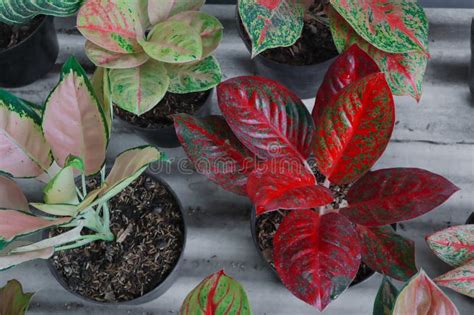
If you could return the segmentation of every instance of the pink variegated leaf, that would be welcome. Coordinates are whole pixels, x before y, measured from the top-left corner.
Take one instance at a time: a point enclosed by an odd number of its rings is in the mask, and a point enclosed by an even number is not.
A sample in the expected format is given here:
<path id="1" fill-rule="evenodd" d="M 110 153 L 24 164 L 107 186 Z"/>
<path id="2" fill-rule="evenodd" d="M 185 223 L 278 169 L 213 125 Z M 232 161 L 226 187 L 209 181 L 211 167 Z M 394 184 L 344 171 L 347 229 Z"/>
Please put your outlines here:
<path id="1" fill-rule="evenodd" d="M 29 211 L 29 206 L 26 197 L 19 186 L 11 179 L 5 176 L 0 176 L 0 208 L 6 209 L 10 209 L 21 210 L 27 212 Z"/>
<path id="2" fill-rule="evenodd" d="M 474 224 L 467 225 L 454 226 L 437 232 L 431 235 L 426 238 L 427 243 L 431 250 L 442 260 L 451 266 L 458 267 L 474 259 Z"/>
<path id="3" fill-rule="evenodd" d="M 0 256 L 0 271 L 6 270 L 11 268 L 22 263 L 27 262 L 38 259 L 49 259 L 54 253 L 54 248 L 45 248 L 47 249 L 42 249 L 34 251 L 20 253 L 10 254 L 4 256 Z"/>
<path id="4" fill-rule="evenodd" d="M 144 52 L 132 53 L 127 54 L 110 51 L 99 46 L 90 41 L 86 41 L 85 46 L 85 51 L 87 56 L 96 66 L 101 67 L 112 69 L 123 69 L 137 67 L 145 63 L 149 58 Z"/>
<path id="5" fill-rule="evenodd" d="M 206 0 L 148 0 L 148 14 L 151 25 L 154 25 L 165 20 L 170 17 L 181 12 L 198 10 L 202 7 Z"/>
<path id="6" fill-rule="evenodd" d="M 463 265 L 436 278 L 434 280 L 437 284 L 451 289 L 459 293 L 463 294 L 472 298 L 474 298 L 474 259 L 473 259 Z"/>

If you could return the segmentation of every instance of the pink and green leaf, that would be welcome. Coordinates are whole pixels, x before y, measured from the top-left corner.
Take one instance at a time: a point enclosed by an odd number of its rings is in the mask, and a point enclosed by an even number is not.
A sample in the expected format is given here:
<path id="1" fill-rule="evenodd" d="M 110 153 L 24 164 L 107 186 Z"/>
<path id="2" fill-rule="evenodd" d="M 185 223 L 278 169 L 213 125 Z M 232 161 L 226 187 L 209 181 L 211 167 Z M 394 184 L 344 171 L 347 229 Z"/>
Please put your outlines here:
<path id="1" fill-rule="evenodd" d="M 187 295 L 181 307 L 180 315 L 206 315 L 210 314 L 229 315 L 233 314 L 246 315 L 252 314 L 247 295 L 243 287 L 235 280 L 226 275 L 223 270 L 207 277 Z"/>
<path id="2" fill-rule="evenodd" d="M 461 294 L 463 294 L 471 298 L 474 298 L 474 258 L 472 260 L 459 267 L 440 276 L 434 279 L 437 284 L 451 289 Z"/>
<path id="3" fill-rule="evenodd" d="M 373 311 L 373 315 L 392 315 L 392 311 L 397 297 L 399 293 L 398 289 L 395 287 L 387 277 L 384 277 L 375 299 Z"/>
<path id="4" fill-rule="evenodd" d="M 148 0 L 148 14 L 151 25 L 154 25 L 160 22 L 164 21 L 170 17 L 181 12 L 188 11 L 199 10 L 204 4 L 206 0 L 172 0 L 174 1 L 166 0 Z"/>
<path id="5" fill-rule="evenodd" d="M 443 177 L 425 170 L 413 168 L 392 168 L 378 170 L 374 172 L 370 172 L 352 186 L 348 193 L 347 198 L 349 206 L 340 210 L 340 213 L 344 215 L 357 224 L 368 226 L 379 226 L 392 224 L 397 222 L 409 220 L 422 215 L 432 210 L 444 202 L 454 193 L 460 189 Z"/>
<path id="6" fill-rule="evenodd" d="M 24 293 L 22 286 L 17 280 L 10 280 L 4 287 L 0 288 L 0 314 L 5 315 L 25 315 L 30 303 L 34 293 Z"/>
<path id="7" fill-rule="evenodd" d="M 29 207 L 27 199 L 21 189 L 15 181 L 5 176 L 0 175 L 0 208 L 9 209 L 20 210 L 25 212 L 29 212 Z"/>
<path id="8" fill-rule="evenodd" d="M 0 256 L 0 272 L 11 268 L 23 263 L 38 259 L 43 259 L 45 260 L 50 258 L 54 253 L 54 248 L 47 248 L 36 251 L 33 251 L 21 253 L 5 255 L 6 256 Z"/>
<path id="9" fill-rule="evenodd" d="M 298 161 L 304 161 L 311 153 L 314 141 L 314 124 L 310 114 L 300 99 L 285 87 L 274 81 L 260 77 L 250 76 L 243 76 L 230 79 L 220 84 L 217 89 L 219 106 L 229 125 L 238 139 L 251 151 L 262 159 L 268 159 L 284 157 Z"/>
<path id="10" fill-rule="evenodd" d="M 174 116 L 174 123 L 177 135 L 187 155 L 194 165 L 198 172 L 204 175 L 225 189 L 241 195 L 246 195 L 246 189 L 248 177 L 254 168 L 256 163 L 256 158 L 235 136 L 225 120 L 220 116 L 211 116 L 204 118 L 196 118 L 190 115 L 184 114 L 179 114 Z"/>
<path id="11" fill-rule="evenodd" d="M 423 315 L 427 314 L 440 315 L 459 315 L 459 312 L 454 304 L 443 292 L 426 274 L 422 269 L 417 275 L 413 277 L 401 291 L 398 296 L 394 306 L 393 315 Z"/>
<path id="12" fill-rule="evenodd" d="M 427 243 L 431 250 L 442 260 L 451 266 L 458 267 L 474 259 L 474 224 L 467 225 L 454 226 L 437 232 L 431 235 L 426 238 Z"/>
<path id="13" fill-rule="evenodd" d="M 79 171 L 80 173 L 84 172 L 84 162 L 79 158 L 72 156 L 67 159 L 67 160 L 63 169 L 50 180 L 43 190 L 44 198 L 44 202 L 47 204 L 68 204 L 77 205 L 79 201 L 76 191 L 75 176 L 75 172 Z"/>
<path id="14" fill-rule="evenodd" d="M 109 70 L 101 67 L 97 67 L 92 77 L 91 82 L 92 86 L 94 90 L 100 105 L 101 105 L 108 128 L 109 140 L 112 133 L 112 124 L 113 118 L 112 112 L 111 91 L 109 76 L 108 77 Z"/>
<path id="15" fill-rule="evenodd" d="M 415 247 L 414 242 L 403 237 L 394 232 L 390 226 L 372 227 L 367 227 L 359 225 L 357 227 L 362 250 L 362 261 L 371 269 L 401 281 L 407 281 L 418 272 L 415 263 Z"/>
<path id="16" fill-rule="evenodd" d="M 78 205 L 70 204 L 58 204 L 36 203 L 30 203 L 33 207 L 45 213 L 56 216 L 62 216 L 71 217 L 76 215 L 77 211 Z"/>
<path id="17" fill-rule="evenodd" d="M 132 53 L 119 53 L 108 50 L 97 45 L 90 41 L 86 41 L 85 46 L 85 52 L 88 58 L 98 67 L 102 67 L 112 69 L 125 69 L 130 68 L 137 67 L 145 63 L 149 58 L 146 53 L 142 52 Z"/>
<path id="18" fill-rule="evenodd" d="M 342 216 L 336 213 L 331 213 L 321 216 L 316 212 L 309 210 L 292 211 L 283 221 L 277 231 L 274 240 L 274 256 L 276 269 L 283 283 L 295 296 L 322 311 L 348 287 L 356 275 L 361 261 L 361 251 L 355 228 L 352 223 Z"/>

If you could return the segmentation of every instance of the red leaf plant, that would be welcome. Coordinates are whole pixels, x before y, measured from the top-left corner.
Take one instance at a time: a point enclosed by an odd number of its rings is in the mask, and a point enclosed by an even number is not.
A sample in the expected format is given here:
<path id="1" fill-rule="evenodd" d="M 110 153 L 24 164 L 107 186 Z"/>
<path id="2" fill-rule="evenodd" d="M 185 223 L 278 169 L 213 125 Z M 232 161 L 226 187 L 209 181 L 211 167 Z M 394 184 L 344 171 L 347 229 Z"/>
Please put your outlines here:
<path id="1" fill-rule="evenodd" d="M 274 237 L 273 256 L 276 270 L 285 286 L 298 298 L 322 311 L 351 284 L 362 261 L 372 269 L 398 280 L 406 281 L 416 274 L 414 243 L 395 233 L 390 224 L 415 218 L 432 210 L 449 198 L 459 188 L 440 176 L 424 170 L 409 168 L 398 168 L 370 171 L 387 146 L 393 130 L 395 118 L 393 97 L 385 78 L 375 63 L 362 49 L 354 45 L 338 58 L 327 72 L 324 82 L 318 92 L 312 116 L 301 101 L 285 87 L 271 80 L 250 76 L 233 78 L 218 85 L 218 100 L 224 119 L 216 116 L 200 119 L 184 114 L 175 115 L 176 131 L 185 151 L 198 170 L 225 189 L 247 196 L 252 200 L 258 215 L 281 209 L 291 210 L 280 225 Z M 344 188 L 347 206 L 340 208 L 332 205 L 334 188 Z M 317 180 L 310 167 L 312 154 L 322 178 Z"/>

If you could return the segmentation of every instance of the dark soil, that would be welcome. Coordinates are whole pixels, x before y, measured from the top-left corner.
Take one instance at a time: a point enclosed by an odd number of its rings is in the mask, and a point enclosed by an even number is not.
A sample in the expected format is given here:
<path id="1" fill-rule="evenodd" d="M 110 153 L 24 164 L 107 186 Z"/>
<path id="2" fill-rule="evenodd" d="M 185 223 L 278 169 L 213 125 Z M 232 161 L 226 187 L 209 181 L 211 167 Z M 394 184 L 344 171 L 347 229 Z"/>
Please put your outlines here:
<path id="1" fill-rule="evenodd" d="M 0 51 L 2 51 L 13 47 L 20 43 L 26 39 L 37 29 L 39 25 L 43 20 L 45 16 L 37 16 L 29 23 L 25 25 L 17 26 L 18 25 L 13 26 L 5 24 L 0 22 Z"/>
<path id="2" fill-rule="evenodd" d="M 315 4 L 310 8 L 305 21 L 301 37 L 292 46 L 286 47 L 281 47 L 269 49 L 261 53 L 262 56 L 278 63 L 293 65 L 311 65 L 323 62 L 337 56 L 338 52 L 333 41 L 329 26 L 322 23 L 312 17 L 319 15 L 322 9 L 320 5 L 321 0 L 315 0 Z M 240 20 L 240 26 L 245 38 L 243 40 L 250 46 L 250 40 L 244 29 L 242 22 Z"/>
<path id="3" fill-rule="evenodd" d="M 150 128 L 150 129 L 167 127 L 173 124 L 172 114 L 184 113 L 192 115 L 204 105 L 211 91 L 212 90 L 207 91 L 184 94 L 177 94 L 168 92 L 165 96 L 153 109 L 142 115 L 138 116 L 122 109 L 117 106 L 114 106 L 114 113 L 115 115 L 133 125 L 143 128 Z"/>
<path id="4" fill-rule="evenodd" d="M 87 246 L 57 253 L 51 258 L 51 262 L 71 291 L 93 300 L 103 302 L 117 302 L 128 301 L 139 297 L 154 289 L 165 280 L 177 263 L 183 249 L 184 235 L 184 224 L 178 203 L 168 188 L 146 175 L 142 175 L 130 185 L 120 194 L 113 198 L 109 203 L 111 210 L 111 229 L 117 239 L 111 242 L 97 241 Z M 94 188 L 98 183 L 93 179 L 88 182 L 88 189 Z M 54 231 L 55 235 L 61 231 Z"/>

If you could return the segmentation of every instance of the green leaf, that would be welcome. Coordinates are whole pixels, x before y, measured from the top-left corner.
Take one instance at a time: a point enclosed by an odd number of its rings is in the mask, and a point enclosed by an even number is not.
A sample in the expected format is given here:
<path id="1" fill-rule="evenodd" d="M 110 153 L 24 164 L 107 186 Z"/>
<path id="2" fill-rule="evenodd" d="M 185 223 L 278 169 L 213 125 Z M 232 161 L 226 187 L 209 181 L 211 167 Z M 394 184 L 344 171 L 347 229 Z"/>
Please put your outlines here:
<path id="1" fill-rule="evenodd" d="M 397 296 L 399 292 L 398 290 L 391 282 L 388 277 L 384 277 L 375 299 L 373 311 L 373 315 L 391 315 Z"/>
<path id="2" fill-rule="evenodd" d="M 70 204 L 56 204 L 34 203 L 30 203 L 33 207 L 45 213 L 56 216 L 74 216 L 78 207 L 78 205 Z"/>
<path id="3" fill-rule="evenodd" d="M 37 15 L 49 15 L 63 17 L 73 15 L 80 7 L 83 1 L 84 0 L 70 0 L 66 1 L 62 0 L 50 0 L 46 1 L 42 0 L 2 0 L 0 3 L 0 22 L 13 25 L 18 24 L 23 24 L 27 23 Z"/>
<path id="4" fill-rule="evenodd" d="M 252 58 L 264 51 L 271 48 L 292 46 L 298 39 L 302 33 L 304 22 L 304 9 L 299 1 L 289 0 L 277 0 L 273 1 L 263 0 L 239 0 L 238 5 L 239 14 L 243 24 L 250 38 L 252 46 Z"/>
<path id="5" fill-rule="evenodd" d="M 168 63 L 182 63 L 195 61 L 201 59 L 203 55 L 203 44 L 198 30 L 191 28 L 186 22 L 173 20 L 169 20 L 158 24 L 152 29 L 148 35 L 146 40 L 140 40 L 140 43 L 147 54 L 152 58 L 156 60 Z"/>
<path id="6" fill-rule="evenodd" d="M 5 315 L 24 315 L 28 309 L 29 305 L 34 293 L 24 293 L 22 286 L 17 280 L 10 280 L 4 287 L 0 289 L 0 314 Z"/>
<path id="7" fill-rule="evenodd" d="M 84 173 L 84 163 L 80 158 L 72 156 L 67 160 L 63 169 L 51 179 L 43 190 L 44 196 L 44 202 L 47 204 L 68 204 L 77 205 L 79 202 L 76 191 L 75 177 L 74 174 L 75 170 Z"/>
<path id="8" fill-rule="evenodd" d="M 193 92 L 206 91 L 216 86 L 221 82 L 222 76 L 221 69 L 219 64 L 215 57 L 211 56 L 197 63 L 178 65 L 180 64 L 166 64 L 166 68 L 170 79 L 170 85 L 167 91 L 174 93 L 180 93 L 184 94 Z"/>
<path id="9" fill-rule="evenodd" d="M 115 104 L 121 108 L 137 115 L 141 115 L 150 110 L 158 104 L 164 96 L 169 86 L 170 82 L 166 69 L 163 64 L 153 60 L 149 60 L 148 62 L 137 68 L 125 69 L 111 69 L 109 73 L 112 95 L 112 99 Z"/>

